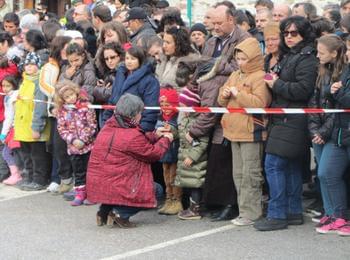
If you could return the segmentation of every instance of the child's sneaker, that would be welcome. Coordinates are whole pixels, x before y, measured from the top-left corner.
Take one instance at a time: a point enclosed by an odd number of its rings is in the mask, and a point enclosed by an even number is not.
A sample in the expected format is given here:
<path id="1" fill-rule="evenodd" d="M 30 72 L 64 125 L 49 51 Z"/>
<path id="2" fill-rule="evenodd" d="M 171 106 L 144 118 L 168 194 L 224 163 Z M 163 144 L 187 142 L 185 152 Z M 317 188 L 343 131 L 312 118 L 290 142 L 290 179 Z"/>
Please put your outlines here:
<path id="1" fill-rule="evenodd" d="M 341 218 L 336 218 L 338 219 L 332 219 L 332 220 L 329 224 L 325 224 L 320 227 L 317 227 L 316 230 L 317 232 L 322 234 L 335 233 L 342 227 L 346 224 L 346 222 L 345 220 Z"/>
<path id="2" fill-rule="evenodd" d="M 347 222 L 345 225 L 338 229 L 337 234 L 341 236 L 350 236 L 350 222 Z"/>
<path id="3" fill-rule="evenodd" d="M 68 192 L 72 190 L 73 188 L 73 184 L 69 184 L 61 183 L 59 187 L 58 194 L 63 194 Z"/>
<path id="4" fill-rule="evenodd" d="M 82 187 L 77 187 L 75 188 L 75 192 L 76 192 L 74 200 L 71 202 L 71 206 L 78 206 L 82 205 L 87 196 L 86 193 L 86 191 L 85 186 L 80 186 Z"/>
<path id="5" fill-rule="evenodd" d="M 47 187 L 47 191 L 50 192 L 54 193 L 58 193 L 60 185 L 55 182 L 51 182 L 51 184 Z"/>
<path id="6" fill-rule="evenodd" d="M 76 191 L 74 190 L 72 190 L 63 194 L 63 198 L 67 201 L 73 201 L 75 197 L 76 193 Z"/>
<path id="7" fill-rule="evenodd" d="M 231 221 L 234 225 L 241 226 L 247 226 L 255 224 L 253 223 L 255 222 L 247 218 L 242 217 L 238 217 L 236 218 Z"/>

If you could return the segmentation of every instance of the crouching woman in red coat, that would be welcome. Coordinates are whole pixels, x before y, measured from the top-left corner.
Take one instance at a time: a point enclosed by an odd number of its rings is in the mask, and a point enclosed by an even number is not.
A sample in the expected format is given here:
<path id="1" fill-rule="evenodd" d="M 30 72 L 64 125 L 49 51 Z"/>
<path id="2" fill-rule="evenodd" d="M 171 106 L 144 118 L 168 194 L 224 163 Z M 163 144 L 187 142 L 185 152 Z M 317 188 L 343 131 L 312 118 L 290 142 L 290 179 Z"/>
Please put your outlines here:
<path id="1" fill-rule="evenodd" d="M 124 94 L 117 103 L 114 116 L 109 119 L 98 135 L 91 153 L 88 166 L 87 177 L 87 194 L 88 200 L 94 202 L 102 204 L 97 214 L 97 225 L 119 226 L 123 228 L 134 227 L 133 223 L 129 222 L 129 218 L 141 210 L 156 207 L 156 202 L 153 178 L 151 170 L 151 163 L 160 160 L 167 151 L 173 138 L 172 134 L 160 130 L 155 133 L 144 133 L 139 126 L 144 105 L 139 97 L 129 94 Z"/>

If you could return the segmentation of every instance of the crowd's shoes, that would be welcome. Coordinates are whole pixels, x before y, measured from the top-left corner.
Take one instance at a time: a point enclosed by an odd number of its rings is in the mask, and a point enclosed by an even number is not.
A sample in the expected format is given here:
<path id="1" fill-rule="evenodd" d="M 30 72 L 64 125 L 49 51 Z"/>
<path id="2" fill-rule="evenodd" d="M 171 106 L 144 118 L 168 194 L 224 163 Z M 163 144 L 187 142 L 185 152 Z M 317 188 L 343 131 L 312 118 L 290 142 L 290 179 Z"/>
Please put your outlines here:
<path id="1" fill-rule="evenodd" d="M 304 223 L 303 214 L 299 213 L 301 214 L 288 214 L 287 217 L 287 221 L 288 225 L 302 225 Z"/>
<path id="2" fill-rule="evenodd" d="M 249 226 L 254 224 L 254 221 L 244 217 L 239 216 L 237 217 L 231 221 L 232 223 L 233 224 L 237 226 Z"/>
<path id="3" fill-rule="evenodd" d="M 9 185 L 11 186 L 16 185 L 20 180 L 21 182 L 22 178 L 20 172 L 16 166 L 9 166 L 11 174 L 8 178 L 3 181 L 3 184 Z"/>
<path id="4" fill-rule="evenodd" d="M 172 204 L 172 202 L 171 198 L 166 198 L 164 205 L 158 210 L 158 214 L 166 214 L 166 213 Z"/>
<path id="5" fill-rule="evenodd" d="M 345 225 L 340 228 L 339 229 L 337 232 L 338 235 L 343 236 L 350 236 L 350 222 L 347 222 Z"/>
<path id="6" fill-rule="evenodd" d="M 167 199 L 164 205 L 158 212 L 159 214 L 168 215 L 176 215 L 183 210 L 183 205 L 182 207 L 181 199 Z"/>
<path id="7" fill-rule="evenodd" d="M 136 226 L 136 224 L 129 221 L 129 219 L 125 219 L 121 218 L 119 214 L 117 214 L 112 211 L 108 214 L 106 225 L 111 228 L 115 227 L 124 228 L 135 228 Z"/>
<path id="8" fill-rule="evenodd" d="M 288 223 L 287 219 L 279 219 L 267 218 L 263 218 L 254 222 L 254 228 L 258 230 L 259 231 L 271 231 L 280 230 L 288 228 Z"/>
<path id="9" fill-rule="evenodd" d="M 86 188 L 85 186 L 81 186 L 79 187 L 75 187 L 75 195 L 74 199 L 71 203 L 71 206 L 79 206 L 83 205 L 87 197 Z"/>
<path id="10" fill-rule="evenodd" d="M 309 217 L 321 216 L 325 213 L 324 212 L 322 200 L 316 199 L 315 201 L 308 206 L 305 210 L 306 215 L 311 216 Z"/>
<path id="11" fill-rule="evenodd" d="M 341 218 L 332 218 L 331 220 L 324 224 L 318 227 L 316 227 L 316 232 L 320 233 L 321 234 L 325 234 L 336 233 L 341 232 L 342 228 L 346 226 L 348 224 L 346 220 Z"/>
<path id="12" fill-rule="evenodd" d="M 210 217 L 212 222 L 223 221 L 231 220 L 237 217 L 238 215 L 238 210 L 237 206 L 229 205 L 227 205 L 222 209 L 215 213 Z"/>
<path id="13" fill-rule="evenodd" d="M 67 201 L 73 201 L 75 197 L 76 191 L 73 189 L 69 191 L 64 193 L 63 196 L 63 198 Z"/>
<path id="14" fill-rule="evenodd" d="M 178 214 L 178 217 L 183 220 L 198 220 L 202 218 L 202 217 L 200 213 L 200 206 L 197 202 L 196 204 L 190 197 L 190 206 L 188 209 L 180 211 Z"/>
<path id="15" fill-rule="evenodd" d="M 96 220 L 97 226 L 100 226 L 107 225 L 107 220 L 109 213 L 101 212 L 103 211 L 98 211 L 96 214 Z"/>
<path id="16" fill-rule="evenodd" d="M 33 182 L 29 183 L 24 183 L 24 184 L 20 186 L 20 189 L 24 191 L 36 191 L 45 190 L 47 186 L 45 185 L 43 185 Z"/>
<path id="17" fill-rule="evenodd" d="M 59 186 L 58 193 L 54 193 L 57 194 L 64 194 L 71 191 L 73 188 L 73 183 L 67 184 L 61 182 L 61 184 Z"/>
<path id="18" fill-rule="evenodd" d="M 53 193 L 58 193 L 59 191 L 60 184 L 59 186 L 59 184 L 55 182 L 51 182 L 49 186 L 47 187 L 47 191 Z"/>
<path id="19" fill-rule="evenodd" d="M 322 227 L 323 225 L 327 225 L 331 223 L 332 221 L 332 217 L 325 215 L 321 216 L 317 216 L 312 218 L 312 222 L 316 223 L 315 227 L 318 228 L 318 227 Z"/>

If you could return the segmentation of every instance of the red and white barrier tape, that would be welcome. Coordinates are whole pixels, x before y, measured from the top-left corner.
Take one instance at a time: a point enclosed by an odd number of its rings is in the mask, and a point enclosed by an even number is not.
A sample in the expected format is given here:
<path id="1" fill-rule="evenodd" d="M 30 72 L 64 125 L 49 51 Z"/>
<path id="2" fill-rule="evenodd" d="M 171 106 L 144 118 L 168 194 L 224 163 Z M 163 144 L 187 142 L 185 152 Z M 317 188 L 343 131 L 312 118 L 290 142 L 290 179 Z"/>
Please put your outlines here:
<path id="1" fill-rule="evenodd" d="M 180 112 L 212 113 L 223 114 L 230 113 L 253 114 L 312 114 L 335 113 L 350 113 L 350 109 L 333 109 L 311 108 L 233 108 L 211 107 L 170 107 L 169 109 L 173 109 Z M 89 104 L 80 106 L 81 107 L 87 107 L 91 109 L 100 110 L 114 110 L 116 106 L 114 105 L 103 105 Z M 39 103 L 50 103 L 50 102 L 39 100 L 22 97 L 18 97 L 18 100 L 31 101 Z M 147 106 L 143 109 L 148 110 L 154 110 L 159 111 L 162 109 L 159 107 L 155 107 Z M 75 107 L 79 108 L 79 106 L 68 105 L 68 107 L 74 108 Z M 4 93 L 0 93 L 0 95 L 4 95 Z"/>

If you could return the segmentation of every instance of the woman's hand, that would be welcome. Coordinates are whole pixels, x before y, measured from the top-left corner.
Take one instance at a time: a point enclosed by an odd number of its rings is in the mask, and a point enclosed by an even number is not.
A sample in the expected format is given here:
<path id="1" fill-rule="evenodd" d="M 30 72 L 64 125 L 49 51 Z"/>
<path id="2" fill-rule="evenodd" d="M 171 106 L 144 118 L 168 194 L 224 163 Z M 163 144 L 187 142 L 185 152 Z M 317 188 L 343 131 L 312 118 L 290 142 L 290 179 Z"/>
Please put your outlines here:
<path id="1" fill-rule="evenodd" d="M 40 132 L 34 131 L 32 131 L 32 138 L 35 139 L 39 139 L 41 135 Z"/>
<path id="2" fill-rule="evenodd" d="M 173 134 L 168 132 L 169 133 L 165 133 L 163 136 L 163 137 L 168 138 L 170 142 L 173 142 L 174 139 Z"/>
<path id="3" fill-rule="evenodd" d="M 317 134 L 315 134 L 312 140 L 312 144 L 313 143 L 320 145 L 325 144 L 325 143 L 321 136 Z"/>
<path id="4" fill-rule="evenodd" d="M 231 91 L 230 87 L 224 87 L 222 94 L 222 97 L 225 98 L 229 98 L 231 95 Z"/>
<path id="5" fill-rule="evenodd" d="M 103 87 L 105 84 L 105 82 L 101 79 L 100 78 L 97 82 L 97 87 Z"/>
<path id="6" fill-rule="evenodd" d="M 342 86 L 342 82 L 340 81 L 338 82 L 333 83 L 330 90 L 331 94 L 335 94 Z"/>
<path id="7" fill-rule="evenodd" d="M 185 161 L 184 159 L 183 164 L 186 166 L 184 167 L 190 168 L 192 166 L 193 160 L 191 158 L 187 157 L 186 159 L 185 157 Z"/>
<path id="8" fill-rule="evenodd" d="M 271 88 L 273 88 L 273 86 L 275 82 L 279 77 L 275 74 L 273 73 L 269 73 L 271 74 L 266 74 L 264 78 L 265 83 Z"/>

